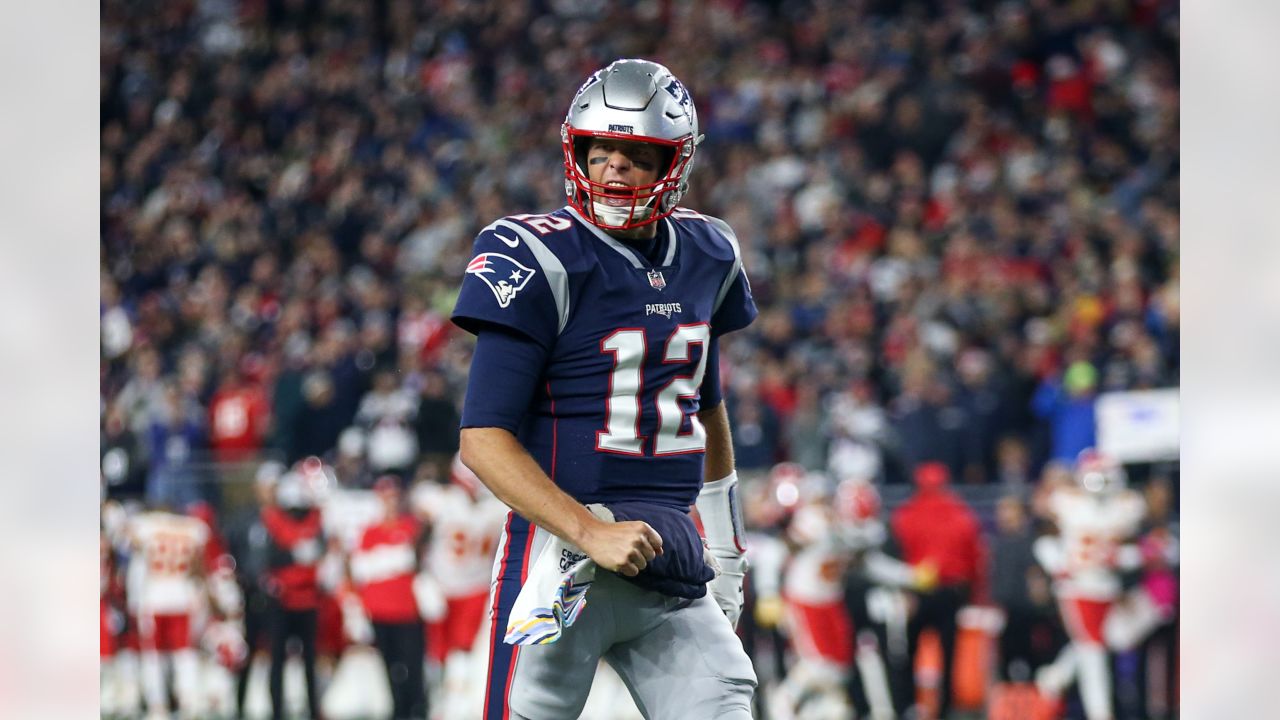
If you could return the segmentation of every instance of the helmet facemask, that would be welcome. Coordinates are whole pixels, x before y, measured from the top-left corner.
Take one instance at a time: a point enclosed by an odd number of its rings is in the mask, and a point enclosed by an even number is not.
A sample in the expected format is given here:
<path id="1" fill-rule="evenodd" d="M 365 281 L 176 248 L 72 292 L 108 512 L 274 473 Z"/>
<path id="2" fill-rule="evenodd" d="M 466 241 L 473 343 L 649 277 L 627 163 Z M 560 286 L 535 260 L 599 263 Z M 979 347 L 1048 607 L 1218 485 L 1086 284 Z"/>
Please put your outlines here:
<path id="1" fill-rule="evenodd" d="M 1127 475 L 1123 467 L 1111 459 L 1091 449 L 1080 452 L 1075 473 L 1075 479 L 1079 487 L 1088 492 L 1099 495 L 1107 495 L 1124 489 L 1127 484 Z"/>
<path id="2" fill-rule="evenodd" d="M 607 133 L 575 130 L 566 123 L 562 128 L 566 193 L 572 206 L 599 227 L 609 230 L 626 230 L 651 224 L 672 213 L 687 190 L 687 174 L 692 166 L 694 144 L 691 138 L 675 141 L 616 133 Z M 665 169 L 654 183 L 630 187 L 623 187 L 592 181 L 586 163 L 592 139 L 605 138 L 656 146 L 661 154 L 660 166 Z"/>

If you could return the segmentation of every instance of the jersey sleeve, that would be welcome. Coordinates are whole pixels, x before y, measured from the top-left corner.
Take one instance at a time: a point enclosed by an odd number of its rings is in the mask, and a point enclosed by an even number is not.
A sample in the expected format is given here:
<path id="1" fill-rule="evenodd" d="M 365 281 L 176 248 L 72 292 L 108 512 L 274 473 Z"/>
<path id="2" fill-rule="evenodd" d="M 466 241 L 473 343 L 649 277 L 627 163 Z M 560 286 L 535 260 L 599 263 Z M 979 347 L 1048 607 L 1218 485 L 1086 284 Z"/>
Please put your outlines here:
<path id="1" fill-rule="evenodd" d="M 712 320 L 712 335 L 718 336 L 747 327 L 756 317 L 758 312 L 752 296 L 749 282 L 744 269 L 739 268 Z"/>
<path id="2" fill-rule="evenodd" d="M 472 260 L 468 263 L 451 319 L 456 325 L 475 335 L 486 324 L 498 325 L 528 337 L 548 349 L 553 345 L 566 320 L 567 282 L 565 271 L 557 258 L 541 243 L 521 232 L 522 228 L 513 222 L 500 220 L 482 231 L 475 240 Z"/>
<path id="3" fill-rule="evenodd" d="M 728 224 L 721 219 L 707 216 L 707 219 L 732 246 L 734 257 L 733 263 L 722 284 L 717 296 L 711 323 L 713 337 L 718 336 L 744 328 L 754 320 L 758 312 L 751 293 L 750 284 L 743 266 L 741 252 L 736 235 Z"/>
<path id="4" fill-rule="evenodd" d="M 472 361 L 461 420 L 461 427 L 497 427 L 516 433 L 530 405 L 547 359 L 548 350 L 525 336 L 508 332 L 500 328 L 490 328 L 479 333 Z"/>

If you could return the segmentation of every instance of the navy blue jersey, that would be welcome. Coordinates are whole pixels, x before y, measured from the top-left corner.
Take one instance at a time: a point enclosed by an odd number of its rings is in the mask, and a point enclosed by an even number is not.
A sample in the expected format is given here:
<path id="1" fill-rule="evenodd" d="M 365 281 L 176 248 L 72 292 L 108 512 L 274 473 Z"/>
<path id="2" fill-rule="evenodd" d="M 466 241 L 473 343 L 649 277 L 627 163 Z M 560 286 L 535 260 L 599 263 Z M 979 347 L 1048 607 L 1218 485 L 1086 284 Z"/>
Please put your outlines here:
<path id="1" fill-rule="evenodd" d="M 653 261 L 594 226 L 568 207 L 546 215 L 509 216 L 493 223 L 478 234 L 451 320 L 473 334 L 492 323 L 528 336 L 549 352 L 539 387 L 518 430 L 518 439 L 557 485 L 580 502 L 647 501 L 684 509 L 692 505 L 701 486 L 706 434 L 695 414 L 700 408 L 699 388 L 705 375 L 706 347 L 712 338 L 747 326 L 757 314 L 734 233 L 723 221 L 680 208 L 667 219 Z"/>

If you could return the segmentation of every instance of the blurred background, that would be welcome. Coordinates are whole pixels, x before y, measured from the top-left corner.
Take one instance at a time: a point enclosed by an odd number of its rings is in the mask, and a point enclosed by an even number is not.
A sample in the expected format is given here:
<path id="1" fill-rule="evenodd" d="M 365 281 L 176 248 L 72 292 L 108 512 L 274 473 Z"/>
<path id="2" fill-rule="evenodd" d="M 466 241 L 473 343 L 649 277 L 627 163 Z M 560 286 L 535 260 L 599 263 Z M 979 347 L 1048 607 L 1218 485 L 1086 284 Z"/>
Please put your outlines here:
<path id="1" fill-rule="evenodd" d="M 377 518 L 375 480 L 391 474 L 407 491 L 459 484 L 452 462 L 472 339 L 447 321 L 475 232 L 498 216 L 547 211 L 564 205 L 559 130 L 569 98 L 587 74 L 621 56 L 663 62 L 691 89 L 705 135 L 686 206 L 726 219 L 738 233 L 761 317 L 723 342 L 721 368 L 751 529 L 778 557 L 759 557 L 744 633 L 763 685 L 758 717 L 853 717 L 786 692 L 845 683 L 787 677 L 808 658 L 786 578 L 804 552 L 840 534 L 842 486 L 869 486 L 890 553 L 916 569 L 969 552 L 955 629 L 930 628 L 895 661 L 884 616 L 864 621 L 879 628 L 896 713 L 917 699 L 924 712 L 987 718 L 1069 643 L 1050 588 L 1053 573 L 1031 556 L 1036 537 L 1059 535 L 1046 497 L 1073 474 L 1079 452 L 1094 446 L 1119 462 L 1148 510 L 1124 540 L 1164 544 L 1123 577 L 1126 589 L 1177 571 L 1179 323 L 1179 6 L 1162 0 L 982 2 L 404 2 L 207 0 L 192 2 L 107 2 L 100 7 L 101 467 L 106 575 L 125 576 L 134 547 L 125 528 L 148 506 L 200 514 L 234 559 L 247 617 L 260 580 L 235 548 L 263 505 L 279 504 L 269 466 L 287 473 L 317 457 L 325 469 L 308 488 L 341 565 L 358 549 L 360 528 Z M 1164 623 L 1109 659 L 1117 718 L 1176 717 L 1177 593 Z M 937 478 L 979 531 L 966 547 L 913 552 L 900 514 Z M 319 694 L 340 698 L 345 666 L 382 670 L 342 622 L 343 576 L 321 587 L 320 622 L 338 623 L 319 648 Z M 266 639 L 209 691 L 208 716 L 235 716 L 234 676 L 251 667 L 247 716 L 267 717 Z M 115 657 L 128 655 L 130 616 L 123 578 L 103 596 Z M 132 674 L 103 675 L 104 715 L 142 712 Z M 893 588 L 908 627 L 938 588 L 928 584 Z M 390 701 L 334 701 L 326 717 L 390 716 Z M 606 676 L 586 717 L 611 718 L 618 692 Z M 427 661 L 435 715 L 443 715 L 444 662 Z M 833 551 L 843 580 L 858 575 L 865 549 Z M 956 635 L 951 686 L 939 681 L 946 634 Z M 300 668 L 285 677 L 292 711 L 302 713 Z M 1067 691 L 1056 714 L 1085 717 L 1078 694 Z M 834 509 L 814 532 L 811 507 Z M 413 508 L 425 528 L 433 525 L 430 509 Z"/>

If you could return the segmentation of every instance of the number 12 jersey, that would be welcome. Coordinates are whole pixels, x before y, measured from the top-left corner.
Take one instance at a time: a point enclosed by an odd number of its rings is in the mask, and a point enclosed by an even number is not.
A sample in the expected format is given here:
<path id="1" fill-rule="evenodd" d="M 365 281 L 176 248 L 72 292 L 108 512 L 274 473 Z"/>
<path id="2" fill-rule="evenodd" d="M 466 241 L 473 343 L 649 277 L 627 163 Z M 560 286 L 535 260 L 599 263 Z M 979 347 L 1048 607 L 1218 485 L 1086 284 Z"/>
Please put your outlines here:
<path id="1" fill-rule="evenodd" d="M 517 433 L 519 440 L 556 484 L 580 502 L 646 501 L 683 509 L 692 505 L 701 486 L 706 432 L 697 418 L 709 344 L 718 336 L 747 326 L 757 315 L 735 235 L 724 221 L 681 208 L 663 220 L 655 249 L 647 256 L 588 222 L 568 206 L 549 214 L 508 216 L 489 225 L 477 237 L 452 318 L 461 328 L 477 334 L 486 324 L 500 325 L 528 337 L 546 349 L 548 358 L 535 395 Z M 483 378 L 471 378 L 472 387 L 483 392 Z"/>

